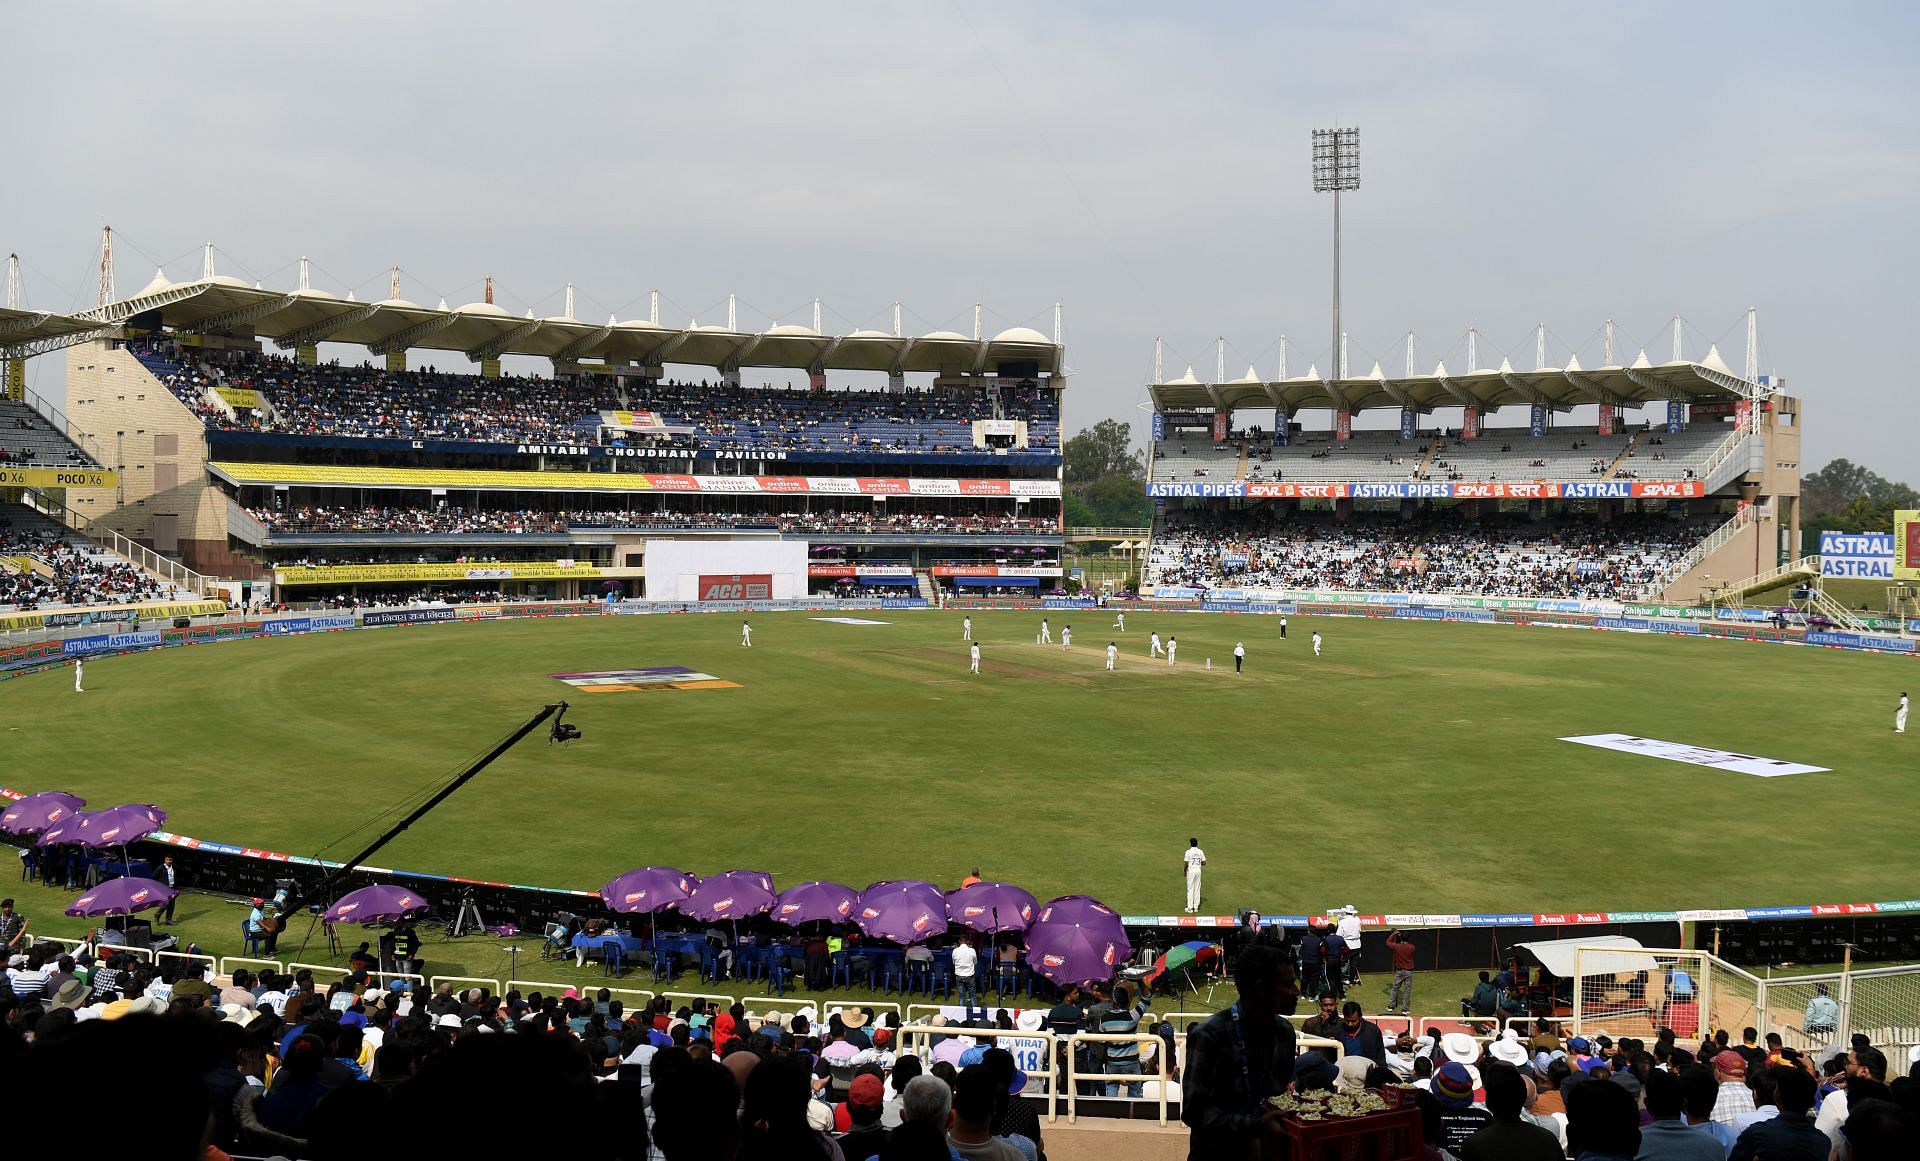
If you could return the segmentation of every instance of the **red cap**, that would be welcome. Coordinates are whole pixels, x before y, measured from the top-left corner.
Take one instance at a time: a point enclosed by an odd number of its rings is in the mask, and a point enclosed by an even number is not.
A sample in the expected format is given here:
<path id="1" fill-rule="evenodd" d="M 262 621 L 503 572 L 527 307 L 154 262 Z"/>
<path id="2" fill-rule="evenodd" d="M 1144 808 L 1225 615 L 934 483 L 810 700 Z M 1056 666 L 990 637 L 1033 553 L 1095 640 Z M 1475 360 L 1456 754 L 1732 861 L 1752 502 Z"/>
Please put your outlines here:
<path id="1" fill-rule="evenodd" d="M 880 1107 L 884 1104 L 883 1087 L 880 1078 L 869 1074 L 863 1074 L 854 1078 L 849 1090 L 848 1101 L 849 1105 L 860 1105 L 866 1107 Z"/>

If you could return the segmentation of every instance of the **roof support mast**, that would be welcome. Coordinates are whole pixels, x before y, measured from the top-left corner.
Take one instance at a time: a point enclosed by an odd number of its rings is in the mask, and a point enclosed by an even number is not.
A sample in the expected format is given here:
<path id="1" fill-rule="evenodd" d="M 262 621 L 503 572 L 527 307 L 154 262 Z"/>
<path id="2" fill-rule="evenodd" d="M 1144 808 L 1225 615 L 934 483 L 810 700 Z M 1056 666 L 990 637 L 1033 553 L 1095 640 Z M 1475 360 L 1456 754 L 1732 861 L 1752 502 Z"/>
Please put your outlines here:
<path id="1" fill-rule="evenodd" d="M 104 308 L 110 303 L 116 301 L 114 261 L 112 245 L 112 227 L 104 224 L 101 245 L 97 307 Z"/>
<path id="2" fill-rule="evenodd" d="M 1757 308 L 1750 307 L 1747 313 L 1747 328 L 1744 376 L 1748 381 L 1757 383 L 1759 378 L 1757 339 Z"/>

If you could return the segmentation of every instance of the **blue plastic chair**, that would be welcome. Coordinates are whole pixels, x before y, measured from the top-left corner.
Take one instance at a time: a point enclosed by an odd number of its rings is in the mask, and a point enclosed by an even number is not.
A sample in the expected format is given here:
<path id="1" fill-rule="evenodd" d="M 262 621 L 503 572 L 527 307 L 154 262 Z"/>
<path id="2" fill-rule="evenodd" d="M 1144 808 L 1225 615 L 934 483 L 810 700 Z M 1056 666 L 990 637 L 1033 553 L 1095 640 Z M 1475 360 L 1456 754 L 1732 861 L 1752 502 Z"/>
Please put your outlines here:
<path id="1" fill-rule="evenodd" d="M 669 982 L 676 976 L 678 967 L 677 956 L 670 949 L 656 948 L 652 954 L 654 982 Z"/>
<path id="2" fill-rule="evenodd" d="M 242 930 L 244 949 L 249 956 L 257 954 L 261 946 L 263 937 L 252 930 L 249 920 L 244 918 L 240 921 Z"/>
<path id="3" fill-rule="evenodd" d="M 793 989 L 795 971 L 781 959 L 770 954 L 763 962 L 767 990 L 778 997 Z"/>
<path id="4" fill-rule="evenodd" d="M 616 939 L 602 941 L 603 974 L 617 978 L 624 975 L 624 949 L 620 941 Z"/>
<path id="5" fill-rule="evenodd" d="M 831 961 L 830 987 L 843 985 L 852 988 L 852 976 L 851 957 L 849 952 L 843 950 L 832 954 Z"/>

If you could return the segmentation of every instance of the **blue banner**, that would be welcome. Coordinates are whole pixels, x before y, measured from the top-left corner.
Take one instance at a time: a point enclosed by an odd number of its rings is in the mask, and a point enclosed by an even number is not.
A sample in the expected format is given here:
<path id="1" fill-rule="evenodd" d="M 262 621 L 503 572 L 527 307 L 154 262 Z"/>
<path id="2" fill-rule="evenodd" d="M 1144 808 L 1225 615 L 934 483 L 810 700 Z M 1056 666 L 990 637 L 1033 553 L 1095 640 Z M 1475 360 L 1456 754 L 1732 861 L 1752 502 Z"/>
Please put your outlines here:
<path id="1" fill-rule="evenodd" d="M 1052 609 L 1085 609 L 1097 607 L 1097 599 L 1090 597 L 1062 597 L 1050 596 L 1043 598 L 1041 603 L 1043 608 Z"/>
<path id="2" fill-rule="evenodd" d="M 1274 441 L 1278 446 L 1288 446 L 1290 442 L 1290 416 L 1283 411 L 1276 410 L 1276 419 Z"/>
<path id="3" fill-rule="evenodd" d="M 1450 498 L 1453 494 L 1453 484 L 1440 482 L 1356 483 L 1349 486 L 1349 494 L 1354 498 Z"/>
<path id="4" fill-rule="evenodd" d="M 1153 439 L 1157 441 L 1165 440 L 1166 436 L 1165 416 L 1156 410 L 1152 416 L 1151 427 Z"/>
<path id="5" fill-rule="evenodd" d="M 107 651 L 119 652 L 159 646 L 163 639 L 158 631 L 142 632 L 98 635 L 81 638 L 68 638 L 62 644 L 62 654 L 68 656 Z"/>
<path id="6" fill-rule="evenodd" d="M 369 611 L 362 615 L 362 623 L 369 627 L 387 625 L 450 622 L 457 618 L 453 607 L 432 607 L 428 608 Z"/>
<path id="7" fill-rule="evenodd" d="M 1548 408 L 1545 404 L 1533 404 L 1530 409 L 1530 435 L 1535 438 L 1546 436 Z"/>
<path id="8" fill-rule="evenodd" d="M 1416 438 L 1417 422 L 1415 409 L 1409 407 L 1403 407 L 1400 412 L 1400 439 L 1404 441 L 1412 441 Z"/>
<path id="9" fill-rule="evenodd" d="M 1412 619 L 1485 623 L 1493 623 L 1496 619 L 1495 613 L 1487 610 L 1445 608 L 1441 607 L 1411 606 L 1392 609 L 1394 619 Z"/>
<path id="10" fill-rule="evenodd" d="M 1805 642 L 1810 645 L 1831 646 L 1849 649 L 1878 650 L 1898 652 L 1915 652 L 1917 643 L 1909 639 L 1870 636 L 1854 633 L 1809 630 L 1805 635 Z"/>
<path id="11" fill-rule="evenodd" d="M 1665 430 L 1669 433 L 1679 433 L 1684 429 L 1687 415 L 1687 404 L 1677 400 L 1669 400 L 1666 406 L 1666 417 Z"/>
<path id="12" fill-rule="evenodd" d="M 925 598 L 916 597 L 912 598 L 883 598 L 880 605 L 884 609 L 897 609 L 926 608 L 928 603 Z"/>
<path id="13" fill-rule="evenodd" d="M 266 622 L 264 626 L 265 633 L 269 636 L 284 636 L 311 632 L 311 619 L 302 617 L 271 621 Z"/>

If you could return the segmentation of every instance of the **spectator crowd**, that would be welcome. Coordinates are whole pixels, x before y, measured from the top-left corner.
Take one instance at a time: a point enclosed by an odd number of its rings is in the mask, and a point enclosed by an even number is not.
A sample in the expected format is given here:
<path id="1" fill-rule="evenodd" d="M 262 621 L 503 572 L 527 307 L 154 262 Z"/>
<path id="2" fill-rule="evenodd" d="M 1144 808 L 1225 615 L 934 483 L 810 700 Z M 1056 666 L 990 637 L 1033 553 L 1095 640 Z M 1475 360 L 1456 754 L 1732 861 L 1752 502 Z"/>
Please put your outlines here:
<path id="1" fill-rule="evenodd" d="M 605 379 L 552 379 L 530 376 L 484 377 L 427 370 L 396 372 L 373 366 L 305 365 L 295 360 L 233 352 L 217 363 L 210 352 L 187 353 L 167 343 L 142 341 L 131 349 L 172 392 L 212 427 L 299 435 L 579 446 L 651 437 L 617 430 L 602 434 L 601 411 L 653 412 L 666 428 L 693 429 L 691 440 L 675 435 L 668 446 L 714 446 L 789 451 L 975 454 L 972 421 L 1000 418 L 1026 422 L 1029 450 L 1058 451 L 1060 415 L 1057 392 L 1037 385 L 1000 389 L 996 402 L 980 392 L 841 390 L 733 387 L 724 383 L 626 380 L 622 389 Z M 218 388 L 251 390 L 264 400 L 260 410 L 213 403 Z"/>
<path id="2" fill-rule="evenodd" d="M 19 526 L 0 514 L 0 558 L 14 558 L 0 570 L 0 610 L 32 611 L 58 607 L 125 604 L 181 598 L 182 594 L 117 556 L 74 544 L 51 531 Z"/>
<path id="3" fill-rule="evenodd" d="M 410 535 L 564 533 L 575 527 L 774 528 L 784 532 L 926 535 L 975 535 L 995 533 L 1050 534 L 1058 531 L 1058 520 L 991 514 L 952 514 L 937 512 L 857 512 L 829 509 L 816 512 L 752 512 L 496 509 L 456 507 L 420 508 L 381 506 L 308 506 L 281 509 L 251 508 L 249 512 L 274 534 L 365 534 Z"/>
<path id="4" fill-rule="evenodd" d="M 1147 569 L 1147 585 L 1201 587 L 1266 587 L 1582 599 L 1625 599 L 1656 579 L 1706 533 L 1700 524 L 1657 516 L 1625 516 L 1606 524 L 1583 516 L 1568 516 L 1537 524 L 1473 524 L 1452 515 L 1407 520 L 1359 513 L 1345 523 L 1307 517 L 1285 521 L 1233 514 L 1205 514 L 1174 520 L 1153 538 Z"/>

